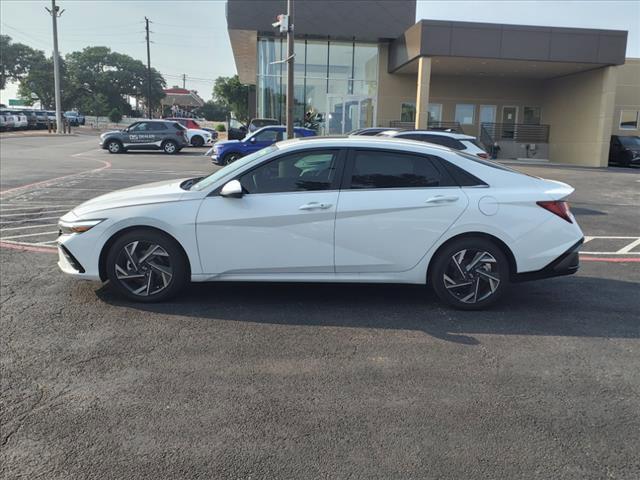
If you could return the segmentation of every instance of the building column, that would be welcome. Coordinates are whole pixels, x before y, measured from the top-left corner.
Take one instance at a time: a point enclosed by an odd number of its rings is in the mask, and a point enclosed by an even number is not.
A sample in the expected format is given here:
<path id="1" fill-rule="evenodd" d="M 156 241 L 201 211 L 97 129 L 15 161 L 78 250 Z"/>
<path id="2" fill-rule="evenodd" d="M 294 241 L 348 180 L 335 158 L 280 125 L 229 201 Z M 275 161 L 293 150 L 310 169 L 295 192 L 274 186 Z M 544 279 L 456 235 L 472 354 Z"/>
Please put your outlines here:
<path id="1" fill-rule="evenodd" d="M 428 116 L 429 94 L 431 71 L 431 58 L 427 57 L 418 57 L 418 64 L 417 90 L 416 97 L 416 106 L 415 129 L 428 129 Z"/>

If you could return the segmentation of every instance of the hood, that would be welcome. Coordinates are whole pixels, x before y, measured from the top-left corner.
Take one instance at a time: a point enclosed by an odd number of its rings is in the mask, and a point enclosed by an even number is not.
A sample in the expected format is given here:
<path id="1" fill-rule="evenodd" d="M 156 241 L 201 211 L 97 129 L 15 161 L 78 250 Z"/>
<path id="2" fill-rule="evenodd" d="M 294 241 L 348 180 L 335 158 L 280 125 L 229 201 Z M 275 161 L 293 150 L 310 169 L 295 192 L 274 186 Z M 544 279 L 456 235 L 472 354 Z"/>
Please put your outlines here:
<path id="1" fill-rule="evenodd" d="M 91 199 L 74 208 L 71 212 L 78 217 L 81 218 L 91 213 L 109 209 L 124 207 L 156 203 L 160 203 L 179 200 L 186 192 L 179 185 L 186 180 L 186 178 L 178 180 L 173 180 L 157 182 L 142 185 L 119 190 Z"/>
<path id="2" fill-rule="evenodd" d="M 101 137 L 104 137 L 111 134 L 117 133 L 121 133 L 123 131 L 121 130 L 112 130 L 110 131 L 102 132 Z"/>
<path id="3" fill-rule="evenodd" d="M 204 136 L 211 135 L 211 133 L 205 130 L 193 128 L 189 128 L 188 131 L 193 134 L 200 134 Z"/>
<path id="4" fill-rule="evenodd" d="M 237 145 L 241 143 L 241 141 L 239 140 L 222 140 L 224 141 L 220 141 L 216 142 L 215 147 L 222 148 L 224 148 L 228 146 Z"/>

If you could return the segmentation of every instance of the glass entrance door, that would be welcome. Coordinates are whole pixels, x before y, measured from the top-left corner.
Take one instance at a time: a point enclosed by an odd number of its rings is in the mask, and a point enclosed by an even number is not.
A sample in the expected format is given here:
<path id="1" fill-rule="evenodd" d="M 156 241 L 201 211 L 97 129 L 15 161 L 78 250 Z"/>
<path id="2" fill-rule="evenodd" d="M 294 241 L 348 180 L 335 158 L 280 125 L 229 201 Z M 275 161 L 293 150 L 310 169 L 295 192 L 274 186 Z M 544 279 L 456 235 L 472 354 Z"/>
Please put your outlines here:
<path id="1" fill-rule="evenodd" d="M 369 127 L 373 126 L 375 117 L 375 104 L 372 98 L 368 97 L 352 95 L 327 95 L 327 119 L 325 127 L 325 134 L 330 135 L 339 135 L 347 133 L 355 129 Z"/>
<path id="2" fill-rule="evenodd" d="M 502 135 L 501 135 L 503 139 L 513 139 L 515 135 L 515 125 L 517 121 L 518 107 L 516 106 L 503 106 L 502 111 Z"/>

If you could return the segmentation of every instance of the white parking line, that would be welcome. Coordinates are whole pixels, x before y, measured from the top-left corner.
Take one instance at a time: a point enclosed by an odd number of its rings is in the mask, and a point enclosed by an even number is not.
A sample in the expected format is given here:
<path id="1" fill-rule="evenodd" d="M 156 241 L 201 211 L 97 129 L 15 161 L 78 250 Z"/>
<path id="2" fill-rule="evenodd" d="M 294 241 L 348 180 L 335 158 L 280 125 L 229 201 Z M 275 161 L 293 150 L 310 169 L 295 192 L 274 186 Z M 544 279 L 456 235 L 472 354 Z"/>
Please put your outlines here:
<path id="1" fill-rule="evenodd" d="M 44 220 L 57 219 L 61 217 L 57 216 L 54 216 L 52 217 L 41 217 L 32 219 L 18 220 L 17 220 L 2 222 L 0 223 L 6 224 L 27 223 L 29 223 L 40 220 Z"/>
<path id="2" fill-rule="evenodd" d="M 35 233 L 27 234 L 14 235 L 6 237 L 0 237 L 0 241 L 13 239 L 20 238 L 37 236 L 55 234 L 56 234 L 60 233 L 56 230 L 57 231 L 39 232 Z"/>
<path id="3" fill-rule="evenodd" d="M 640 246 L 640 238 L 638 238 L 638 239 L 619 250 L 617 252 L 618 254 L 622 254 L 635 253 L 630 251 L 639 246 Z M 637 253 L 640 254 L 640 252 Z"/>
<path id="4" fill-rule="evenodd" d="M 640 236 L 585 236 L 583 245 L 593 240 L 633 240 L 623 247 L 613 251 L 587 251 L 581 250 L 579 254 L 590 255 L 640 255 L 640 252 L 633 252 L 632 250 L 640 245 Z"/>
<path id="5" fill-rule="evenodd" d="M 40 209 L 41 210 L 49 208 L 70 208 L 76 206 L 75 204 L 71 205 L 52 205 L 48 203 L 39 206 L 35 206 L 21 207 L 11 208 L 12 204 L 7 204 L 11 206 L 8 208 L 3 207 L 5 206 L 0 206 L 0 214 L 3 214 L 5 212 L 14 212 L 20 210 L 36 210 Z M 47 213 L 43 211 L 42 213 Z"/>
<path id="6" fill-rule="evenodd" d="M 48 227 L 53 226 L 57 226 L 57 222 L 53 224 L 46 224 L 30 226 L 25 226 L 6 228 L 0 228 L 0 233 L 7 231 L 11 231 L 29 229 Z"/>
<path id="7" fill-rule="evenodd" d="M 44 214 L 51 213 L 62 212 L 66 212 L 69 210 L 65 208 L 65 209 L 50 210 L 37 212 L 32 212 L 14 213 L 6 214 L 2 211 L 0 211 L 0 219 L 7 217 L 24 216 L 31 216 Z"/>

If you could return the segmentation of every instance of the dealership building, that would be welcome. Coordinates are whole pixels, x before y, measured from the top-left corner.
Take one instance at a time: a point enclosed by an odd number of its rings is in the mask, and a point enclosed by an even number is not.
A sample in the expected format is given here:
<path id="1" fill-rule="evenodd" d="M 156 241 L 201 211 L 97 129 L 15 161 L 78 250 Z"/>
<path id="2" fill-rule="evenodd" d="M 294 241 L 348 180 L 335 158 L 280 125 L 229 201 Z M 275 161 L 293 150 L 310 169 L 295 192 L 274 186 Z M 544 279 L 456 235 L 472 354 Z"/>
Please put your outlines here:
<path id="1" fill-rule="evenodd" d="M 627 31 L 422 20 L 415 22 L 416 0 L 295 0 L 294 117 L 296 124 L 310 126 L 325 135 L 342 134 L 357 128 L 376 126 L 395 128 L 450 128 L 475 136 L 487 146 L 498 144 L 501 158 L 534 158 L 586 166 L 606 166 L 611 135 L 640 135 L 640 59 L 626 58 Z M 240 80 L 250 86 L 250 108 L 253 116 L 285 120 L 287 39 L 272 26 L 278 14 L 286 12 L 286 0 L 227 0 L 228 31 Z"/>

